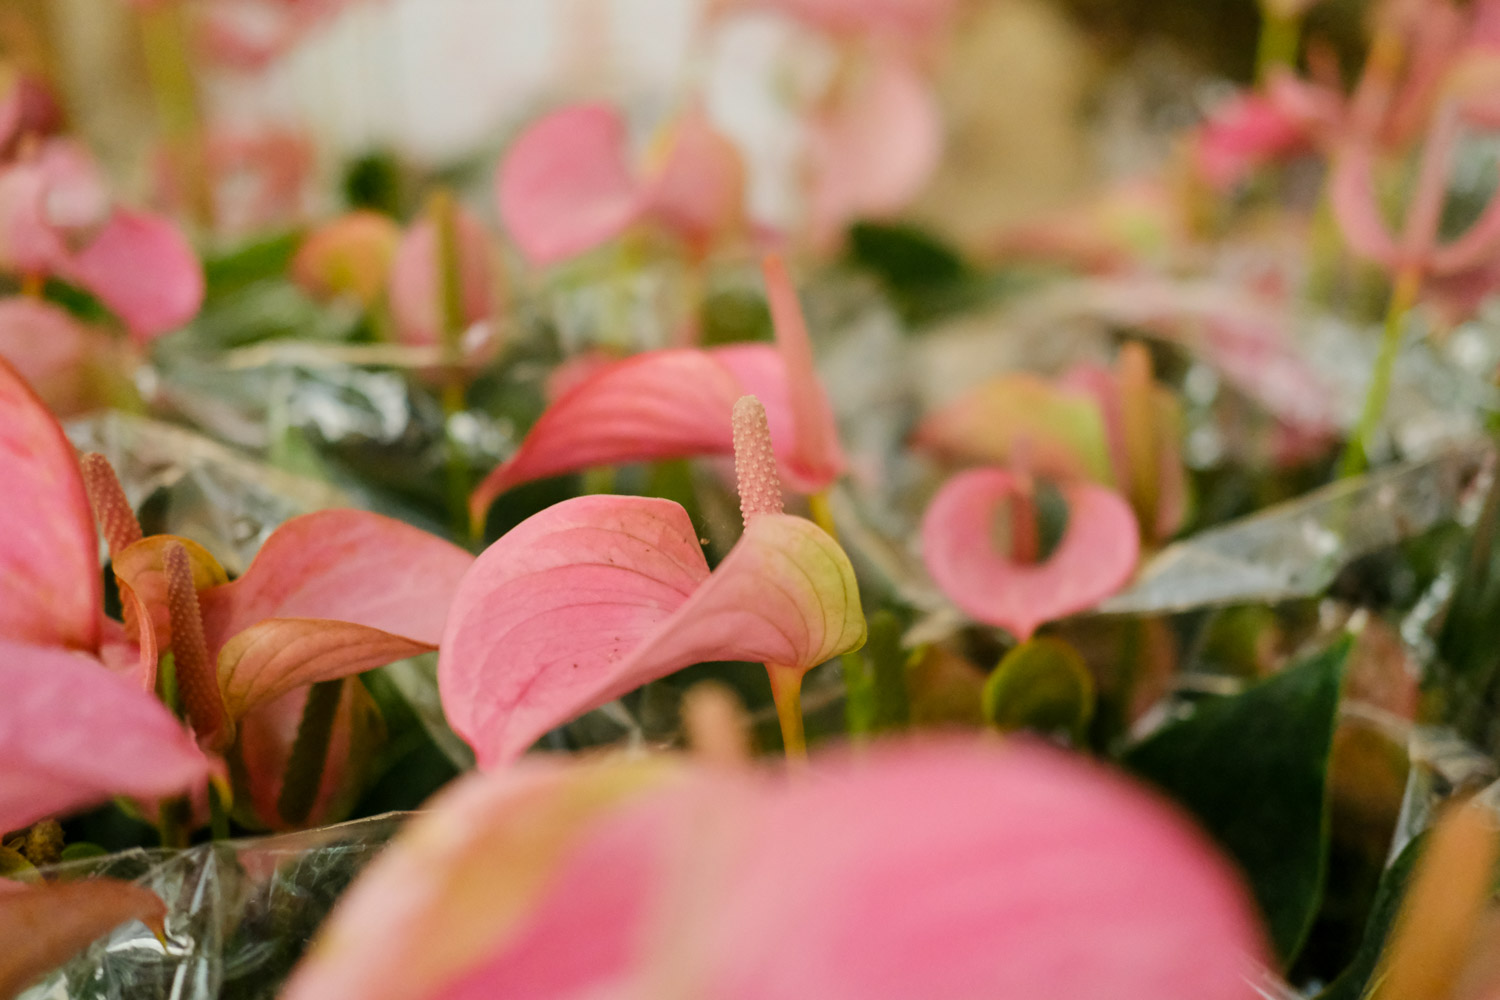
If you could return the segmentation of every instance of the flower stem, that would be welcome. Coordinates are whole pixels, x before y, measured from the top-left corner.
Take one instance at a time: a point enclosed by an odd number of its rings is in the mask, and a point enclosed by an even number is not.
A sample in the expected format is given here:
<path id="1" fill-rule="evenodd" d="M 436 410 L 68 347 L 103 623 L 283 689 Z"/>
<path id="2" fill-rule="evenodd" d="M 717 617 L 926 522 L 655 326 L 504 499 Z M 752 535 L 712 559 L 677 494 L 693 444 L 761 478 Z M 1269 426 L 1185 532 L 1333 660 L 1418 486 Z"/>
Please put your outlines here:
<path id="1" fill-rule="evenodd" d="M 769 676 L 774 700 L 782 733 L 786 757 L 793 764 L 799 766 L 806 762 L 807 754 L 801 706 L 801 694 L 802 672 L 788 666 L 767 662 L 766 666 Z"/>
<path id="2" fill-rule="evenodd" d="M 1274 68 L 1295 65 L 1300 45 L 1302 24 L 1300 17 L 1286 17 L 1271 11 L 1262 3 L 1262 22 L 1256 57 L 1256 80 L 1263 82 Z"/>
<path id="3" fill-rule="evenodd" d="M 821 491 L 808 496 L 809 511 L 814 522 L 836 542 L 839 541 L 838 530 L 832 514 L 831 506 L 826 491 Z"/>
<path id="4" fill-rule="evenodd" d="M 1387 403 L 1392 375 L 1406 316 L 1415 303 L 1421 282 L 1420 272 L 1414 269 L 1406 269 L 1399 274 L 1393 289 L 1385 320 L 1380 348 L 1360 419 L 1339 464 L 1339 478 L 1348 478 L 1361 474 L 1368 465 L 1368 450 Z"/>
<path id="5" fill-rule="evenodd" d="M 456 208 L 452 194 L 446 190 L 440 189 L 432 194 L 427 206 L 436 236 L 439 298 L 440 331 L 445 370 L 441 392 L 441 402 L 444 415 L 448 507 L 455 537 L 462 538 L 473 529 L 468 512 L 469 477 L 465 459 L 453 432 L 453 419 L 464 410 L 465 395 L 461 372 L 464 305 Z"/>

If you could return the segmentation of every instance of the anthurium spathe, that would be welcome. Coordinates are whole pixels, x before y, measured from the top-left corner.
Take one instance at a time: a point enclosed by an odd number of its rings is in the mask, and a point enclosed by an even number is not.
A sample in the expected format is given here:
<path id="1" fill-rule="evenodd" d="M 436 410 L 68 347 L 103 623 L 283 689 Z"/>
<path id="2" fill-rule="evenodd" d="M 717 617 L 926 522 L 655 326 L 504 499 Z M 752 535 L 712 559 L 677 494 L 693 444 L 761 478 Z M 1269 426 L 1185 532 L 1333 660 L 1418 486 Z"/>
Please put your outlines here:
<path id="1" fill-rule="evenodd" d="M 88 291 L 117 315 L 136 340 L 144 342 L 183 325 L 200 310 L 205 288 L 202 267 L 183 234 L 167 218 L 115 205 L 97 168 L 85 152 L 65 139 L 48 140 L 34 153 L 0 169 L 0 267 L 31 281 L 54 276 Z"/>
<path id="2" fill-rule="evenodd" d="M 155 697 L 84 654 L 0 638 L 0 684 L 6 695 L 0 702 L 0 831 L 15 830 L 42 819 L 102 803 L 119 794 L 152 801 L 202 787 L 211 772 L 210 764 L 181 723 Z"/>
<path id="3" fill-rule="evenodd" d="M 291 277 L 306 291 L 321 298 L 349 296 L 366 308 L 372 308 L 382 299 L 401 235 L 399 227 L 389 217 L 375 211 L 361 210 L 344 215 L 313 230 L 301 244 L 291 264 Z"/>
<path id="4" fill-rule="evenodd" d="M 728 1000 L 972 1000 L 1249 1000 L 1257 994 L 1244 973 L 1266 951 L 1244 890 L 1226 863 L 1180 817 L 1148 794 L 1101 769 L 1025 742 L 971 743 L 952 741 L 879 744 L 860 756 L 815 757 L 807 778 L 649 761 L 557 765 L 530 763 L 468 777 L 442 795 L 352 887 L 284 993 L 284 1000 L 353 995 L 370 1000 L 464 1000 L 492 996 L 556 1000 L 713 997 Z"/>
<path id="5" fill-rule="evenodd" d="M 1035 484 L 1030 475 L 1001 468 L 981 468 L 958 474 L 946 483 L 924 513 L 921 530 L 922 557 L 930 575 L 947 596 L 973 619 L 1005 628 L 1024 642 L 1042 623 L 1087 609 L 1119 589 L 1133 574 L 1139 555 L 1139 537 L 1131 507 L 1113 491 L 1077 480 L 1057 487 L 1067 507 L 1067 524 L 1054 550 L 1043 558 L 1037 544 Z M 995 525 L 1003 507 L 1011 532 L 1003 551 L 994 542 Z"/>
<path id="6" fill-rule="evenodd" d="M 587 103 L 560 109 L 530 126 L 510 149 L 496 172 L 496 200 L 505 226 L 528 259 L 537 267 L 555 264 L 611 242 L 639 222 L 652 222 L 680 238 L 696 256 L 703 256 L 719 239 L 743 227 L 744 167 L 735 146 L 714 128 L 701 108 L 689 108 L 667 127 L 657 153 L 637 170 L 632 165 L 625 122 L 616 108 L 604 103 Z"/>
<path id="7" fill-rule="evenodd" d="M 764 271 L 776 333 L 777 345 L 742 344 L 706 349 L 672 349 L 647 352 L 618 362 L 598 364 L 561 394 L 542 414 L 512 457 L 485 477 L 470 499 L 471 515 L 480 521 L 497 496 L 524 482 L 598 466 L 696 456 L 729 455 L 733 449 L 730 414 L 735 401 L 745 393 L 756 395 L 766 407 L 782 480 L 795 492 L 814 493 L 825 489 L 843 472 L 846 460 L 839 444 L 831 407 L 815 372 L 808 334 L 794 288 L 780 260 L 769 256 Z"/>
<path id="8" fill-rule="evenodd" d="M 445 325 L 444 253 L 434 212 L 409 227 L 395 248 L 390 265 L 387 293 L 398 339 L 407 344 L 441 344 Z M 458 205 L 451 205 L 453 272 L 456 288 L 454 320 L 460 325 L 459 332 L 491 317 L 498 303 L 496 289 L 499 262 L 489 235 L 475 215 Z"/>
<path id="9" fill-rule="evenodd" d="M 838 543 L 810 521 L 784 514 L 763 410 L 751 396 L 736 405 L 735 433 L 745 534 L 711 574 L 693 525 L 681 505 L 655 498 L 591 496 L 565 501 L 527 519 L 484 552 L 459 588 L 441 645 L 438 677 L 448 718 L 457 732 L 473 745 L 482 767 L 510 761 L 550 729 L 648 682 L 695 663 L 718 660 L 746 660 L 766 663 L 791 748 L 801 739 L 797 698 L 802 676 L 810 668 L 864 643 L 865 625 L 852 568 Z"/>
<path id="10" fill-rule="evenodd" d="M 1142 537 L 1149 542 L 1161 541 L 1179 529 L 1187 511 L 1187 483 L 1181 455 L 1179 407 L 1171 392 L 1153 380 L 1149 351 L 1139 343 L 1124 345 L 1113 370 L 1091 362 L 1076 365 L 1054 382 L 1028 373 L 1001 374 L 980 384 L 946 406 L 925 417 L 913 435 L 914 444 L 947 460 L 1011 464 L 1023 453 L 1027 470 L 1057 480 L 1084 479 L 1120 490 L 1136 510 Z"/>

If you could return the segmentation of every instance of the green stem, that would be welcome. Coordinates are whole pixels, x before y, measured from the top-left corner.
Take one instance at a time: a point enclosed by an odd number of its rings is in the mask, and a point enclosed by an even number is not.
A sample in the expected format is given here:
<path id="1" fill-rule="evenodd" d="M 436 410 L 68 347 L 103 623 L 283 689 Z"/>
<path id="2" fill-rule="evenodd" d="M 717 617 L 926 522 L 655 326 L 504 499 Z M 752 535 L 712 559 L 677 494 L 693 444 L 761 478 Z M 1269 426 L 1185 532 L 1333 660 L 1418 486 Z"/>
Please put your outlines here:
<path id="1" fill-rule="evenodd" d="M 467 464 L 459 444 L 453 435 L 453 418 L 464 410 L 465 394 L 461 371 L 464 318 L 462 277 L 455 202 L 450 192 L 440 189 L 432 194 L 428 207 L 436 234 L 441 344 L 445 369 L 441 394 L 441 402 L 445 420 L 446 488 L 451 526 L 457 538 L 464 538 L 466 531 L 472 537 L 474 530 L 468 511 L 469 478 Z"/>
<path id="2" fill-rule="evenodd" d="M 210 782 L 208 790 L 211 838 L 216 841 L 229 839 L 230 833 L 228 814 L 224 802 L 221 798 L 217 784 Z"/>
<path id="3" fill-rule="evenodd" d="M 1409 269 L 1398 274 L 1392 293 L 1384 323 L 1381 345 L 1361 416 L 1339 466 L 1339 478 L 1350 478 L 1363 472 L 1368 464 L 1368 451 L 1385 409 L 1388 398 L 1395 360 L 1398 353 L 1406 316 L 1415 303 L 1421 284 L 1420 271 Z"/>
<path id="4" fill-rule="evenodd" d="M 799 766 L 807 761 L 807 753 L 801 707 L 801 695 L 802 671 L 781 664 L 767 663 L 766 668 L 769 675 L 774 700 L 782 733 L 786 756 L 789 762 Z"/>
<path id="5" fill-rule="evenodd" d="M 309 692 L 285 773 L 277 807 L 282 819 L 291 825 L 302 825 L 310 815 L 322 784 L 337 711 L 343 694 L 344 678 L 314 683 Z"/>
<path id="6" fill-rule="evenodd" d="M 157 828 L 162 847 L 180 849 L 189 846 L 188 824 L 191 816 L 191 806 L 187 796 L 164 800 L 159 807 Z"/>
<path id="7" fill-rule="evenodd" d="M 838 543 L 839 537 L 826 491 L 821 491 L 808 496 L 809 511 L 812 519 L 821 529 Z"/>
<path id="8" fill-rule="evenodd" d="M 1263 18 L 1256 57 L 1256 81 L 1264 82 L 1272 70 L 1278 67 L 1295 65 L 1300 47 L 1302 22 L 1300 17 L 1283 17 L 1261 5 Z"/>
<path id="9" fill-rule="evenodd" d="M 189 207 L 197 223 L 206 229 L 213 223 L 213 196 L 204 167 L 202 114 L 192 63 L 186 47 L 186 27 L 177 4 L 163 4 L 143 9 L 138 13 L 144 62 L 158 118 L 180 181 L 188 194 Z"/>

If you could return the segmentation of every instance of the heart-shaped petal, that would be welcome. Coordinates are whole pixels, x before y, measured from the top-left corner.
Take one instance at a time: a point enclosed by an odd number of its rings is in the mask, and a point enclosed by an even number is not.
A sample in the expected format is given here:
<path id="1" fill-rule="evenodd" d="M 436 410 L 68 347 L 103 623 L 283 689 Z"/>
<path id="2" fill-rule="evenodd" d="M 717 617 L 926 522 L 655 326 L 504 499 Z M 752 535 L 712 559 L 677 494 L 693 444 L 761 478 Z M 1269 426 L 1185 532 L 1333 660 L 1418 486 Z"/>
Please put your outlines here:
<path id="1" fill-rule="evenodd" d="M 182 326 L 198 314 L 206 291 L 203 267 L 182 232 L 166 218 L 118 207 L 98 235 L 83 249 L 71 255 L 58 270 L 60 276 L 89 291 L 121 319 L 137 341 L 144 343 Z"/>
<path id="2" fill-rule="evenodd" d="M 436 228 L 431 219 L 422 219 L 410 228 L 397 247 L 391 263 L 388 294 L 391 309 L 401 341 L 408 344 L 435 344 L 440 342 L 442 326 L 442 301 Z M 488 235 L 476 217 L 461 208 L 455 208 L 454 216 L 463 324 L 471 325 L 490 317 L 493 310 L 494 258 Z"/>
<path id="3" fill-rule="evenodd" d="M 186 791 L 208 778 L 209 764 L 183 726 L 155 697 L 86 656 L 57 649 L 0 640 L 0 683 L 6 695 L 0 702 L 0 793 L 0 829 L 13 830 L 46 817 L 97 804 L 118 794 L 153 800 Z"/>
<path id="4" fill-rule="evenodd" d="M 16 370 L 0 360 L 0 481 L 5 482 L 6 498 L 0 505 L 0 585 L 4 588 L 0 606 L 0 638 L 97 652 L 102 605 L 98 548 L 93 519 L 73 449 L 57 421 Z"/>
<path id="5" fill-rule="evenodd" d="M 1113 482 L 1110 438 L 1097 402 L 1083 389 L 1059 385 L 1029 373 L 1011 373 L 986 380 L 945 407 L 925 417 L 913 435 L 913 445 L 951 461 L 980 461 L 1005 465 L 1023 456 L 1030 471 L 1047 478 L 1064 479 L 1083 478 L 1102 483 Z"/>
<path id="6" fill-rule="evenodd" d="M 300 618 L 269 618 L 233 635 L 218 654 L 219 683 L 227 713 L 233 721 L 297 688 L 319 682 L 350 676 L 405 658 L 432 651 L 436 646 L 366 626 L 336 620 Z"/>
<path id="7" fill-rule="evenodd" d="M 1067 526 L 1055 549 L 1044 562 L 1020 565 L 1000 556 L 989 543 L 997 506 L 1026 488 L 1018 476 L 1001 468 L 970 470 L 949 480 L 928 507 L 920 527 L 924 562 L 934 581 L 957 606 L 977 621 L 1006 628 L 1024 642 L 1044 622 L 1089 608 L 1124 585 L 1134 571 L 1139 555 L 1139 533 L 1131 507 L 1118 495 L 1102 487 L 1076 482 L 1058 487 L 1068 507 Z"/>
<path id="8" fill-rule="evenodd" d="M 206 638 L 211 651 L 221 649 L 237 634 L 266 619 L 330 619 L 390 632 L 430 647 L 441 637 L 449 605 L 474 556 L 452 543 L 393 518 L 357 510 L 333 508 L 290 519 L 271 534 L 241 577 L 226 585 L 213 587 L 200 594 Z"/>
<path id="9" fill-rule="evenodd" d="M 164 902 L 153 892 L 145 887 L 114 879 L 99 878 L 80 881 L 30 885 L 10 884 L 0 894 L 0 938 L 7 942 L 0 954 L 0 997 L 13 997 L 48 970 L 58 967 L 95 940 L 125 921 L 141 920 L 160 932 L 167 911 Z"/>
<path id="10" fill-rule="evenodd" d="M 865 628 L 851 566 L 838 544 L 810 522 L 785 515 L 759 515 L 712 576 L 689 518 L 679 505 L 654 498 L 595 496 L 566 501 L 533 516 L 489 547 L 461 586 L 440 648 L 439 683 L 453 728 L 474 746 L 483 767 L 514 759 L 546 731 L 647 682 L 697 662 L 728 659 L 770 662 L 801 672 L 863 642 Z"/>
<path id="11" fill-rule="evenodd" d="M 547 267 L 615 239 L 638 218 L 646 202 L 629 165 L 625 126 L 619 114 L 610 104 L 592 103 L 563 108 L 533 124 L 516 140 L 496 172 L 496 194 L 500 215 L 513 239 L 533 265 Z"/>

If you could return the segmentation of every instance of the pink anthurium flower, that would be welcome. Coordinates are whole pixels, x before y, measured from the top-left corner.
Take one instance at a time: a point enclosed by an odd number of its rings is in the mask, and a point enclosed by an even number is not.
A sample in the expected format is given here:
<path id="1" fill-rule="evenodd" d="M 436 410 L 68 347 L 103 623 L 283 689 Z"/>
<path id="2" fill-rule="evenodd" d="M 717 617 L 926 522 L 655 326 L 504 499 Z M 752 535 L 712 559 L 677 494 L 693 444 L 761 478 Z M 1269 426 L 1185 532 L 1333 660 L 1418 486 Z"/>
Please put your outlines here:
<path id="1" fill-rule="evenodd" d="M 859 218 L 884 218 L 898 213 L 921 191 L 940 161 L 943 142 L 942 121 L 931 86 L 903 55 L 881 50 L 865 62 L 862 73 L 813 115 L 809 123 L 809 159 L 808 222 L 814 242 L 825 247 L 839 240 L 846 225 Z"/>
<path id="2" fill-rule="evenodd" d="M 441 259 L 436 222 L 426 216 L 410 226 L 394 250 L 389 269 L 388 299 L 399 339 L 406 344 L 425 345 L 442 343 L 443 335 Z M 474 214 L 455 205 L 453 212 L 457 274 L 459 289 L 460 320 L 466 328 L 491 317 L 497 304 L 495 290 L 498 261 L 489 235 Z"/>
<path id="3" fill-rule="evenodd" d="M 320 298 L 331 298 L 344 295 L 350 296 L 366 308 L 374 307 L 385 293 L 388 278 L 401 236 L 399 227 L 389 217 L 375 211 L 361 210 L 344 215 L 313 230 L 301 244 L 291 264 L 291 277 L 305 291 Z"/>
<path id="4" fill-rule="evenodd" d="M 1055 382 L 1024 372 L 995 376 L 924 419 L 912 436 L 914 445 L 951 461 L 976 461 L 1012 465 L 1022 456 L 1027 471 L 1058 480 L 1083 479 L 1120 490 L 1137 510 L 1142 538 L 1155 543 L 1178 531 L 1186 514 L 1187 483 L 1181 455 L 1179 406 L 1170 391 L 1153 381 L 1149 354 L 1143 344 L 1129 343 L 1121 350 L 1115 371 L 1090 363 L 1076 365 Z"/>
<path id="5" fill-rule="evenodd" d="M 706 997 L 747 1000 L 908 998 L 1022 1000 L 1251 1000 L 1256 994 L 1244 973 L 1267 953 L 1247 893 L 1229 865 L 1176 813 L 1147 792 L 1100 768 L 1023 741 L 972 743 L 949 740 L 880 744 L 863 754 L 814 758 L 812 779 L 649 760 L 557 765 L 530 763 L 467 777 L 445 791 L 364 874 L 344 898 L 283 994 L 285 1000 L 354 995 L 370 1000 L 468 1000 L 488 996 L 543 998 Z"/>
<path id="6" fill-rule="evenodd" d="M 0 786 L 0 832 L 17 829 L 48 817 L 70 813 L 122 795 L 149 801 L 185 793 L 204 785 L 211 773 L 211 765 L 182 724 L 153 696 L 84 654 L 0 637 L 0 681 L 6 696 L 0 703 L 0 758 L 5 764 Z"/>
<path id="7" fill-rule="evenodd" d="M 961 473 L 948 481 L 928 507 L 921 525 L 922 557 L 930 575 L 947 596 L 974 620 L 1005 628 L 1024 642 L 1044 623 L 1091 607 L 1123 586 L 1133 573 L 1139 556 L 1139 533 L 1131 507 L 1114 492 L 1086 482 L 1062 483 L 1058 488 L 1067 506 L 1067 525 L 1053 553 L 1039 560 L 1031 476 L 1000 468 L 982 468 Z M 1003 511 L 1007 514 L 1012 534 L 1008 552 L 997 551 L 993 541 L 996 518 Z"/>
<path id="8" fill-rule="evenodd" d="M 513 456 L 483 479 L 471 498 L 471 516 L 480 521 L 497 496 L 521 483 L 597 466 L 695 456 L 728 455 L 734 450 L 729 416 L 736 399 L 749 392 L 766 405 L 781 476 L 795 491 L 813 493 L 825 489 L 846 467 L 830 406 L 815 372 L 805 321 L 785 268 L 776 257 L 767 257 L 763 267 L 777 336 L 777 345 L 743 344 L 706 349 L 673 349 L 648 352 L 613 363 L 600 363 L 560 395 L 543 413 Z"/>
<path id="9" fill-rule="evenodd" d="M 0 267 L 31 281 L 54 276 L 86 290 L 117 315 L 137 341 L 146 342 L 187 322 L 199 311 L 205 290 L 202 266 L 182 233 L 166 218 L 113 204 L 95 164 L 81 149 L 64 140 L 50 140 L 35 153 L 0 170 Z"/>
<path id="10" fill-rule="evenodd" d="M 117 925 L 136 919 L 146 923 L 157 935 L 165 935 L 166 906 L 152 890 L 120 879 L 98 878 L 25 884 L 0 878 L 0 937 L 7 941 L 7 948 L 0 955 L 0 997 L 15 997 L 46 971 L 57 967 Z"/>
<path id="11" fill-rule="evenodd" d="M 0 353 L 33 388 L 51 411 L 65 417 L 99 405 L 111 380 L 124 366 L 116 356 L 119 345 L 105 333 L 78 321 L 64 309 L 43 300 L 26 296 L 0 297 Z"/>
<path id="12" fill-rule="evenodd" d="M 496 192 L 501 218 L 528 260 L 539 267 L 558 263 L 614 240 L 638 223 L 651 221 L 679 237 L 695 255 L 702 257 L 717 241 L 743 227 L 744 167 L 735 146 L 712 126 L 704 112 L 696 107 L 684 112 L 668 127 L 657 153 L 638 171 L 631 167 L 625 123 L 614 106 L 592 103 L 569 106 L 536 122 L 519 137 L 497 169 Z"/>
<path id="13" fill-rule="evenodd" d="M 764 411 L 751 396 L 735 405 L 734 429 L 745 534 L 711 574 L 696 532 L 682 506 L 655 498 L 587 496 L 560 503 L 528 519 L 485 551 L 459 588 L 441 645 L 439 682 L 450 723 L 474 747 L 481 766 L 494 766 L 516 758 L 547 731 L 654 679 L 695 663 L 729 659 L 766 663 L 792 751 L 800 740 L 800 714 L 792 718 L 805 671 L 863 643 L 866 629 L 851 565 L 836 542 L 812 522 L 784 514 Z"/>

